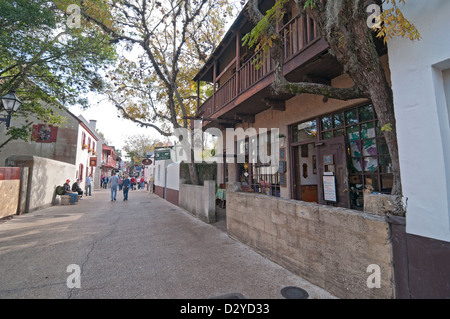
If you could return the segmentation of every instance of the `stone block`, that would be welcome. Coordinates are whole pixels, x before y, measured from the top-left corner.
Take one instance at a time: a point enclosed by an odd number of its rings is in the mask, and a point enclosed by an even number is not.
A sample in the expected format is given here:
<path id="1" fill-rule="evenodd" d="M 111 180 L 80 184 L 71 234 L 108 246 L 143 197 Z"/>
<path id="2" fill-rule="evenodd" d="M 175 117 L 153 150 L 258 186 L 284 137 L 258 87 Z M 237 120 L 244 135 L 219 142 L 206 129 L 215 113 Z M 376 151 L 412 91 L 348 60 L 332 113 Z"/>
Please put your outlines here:
<path id="1" fill-rule="evenodd" d="M 264 232 L 265 228 L 265 223 L 263 219 L 258 218 L 254 218 L 252 221 L 251 226 L 252 227 L 259 230 Z"/>
<path id="2" fill-rule="evenodd" d="M 270 220 L 269 222 L 265 222 L 264 225 L 264 229 L 265 233 L 271 236 L 278 236 L 278 233 L 277 229 L 276 224 L 275 224 Z"/>
<path id="3" fill-rule="evenodd" d="M 63 205 L 70 205 L 71 196 L 65 195 L 61 195 L 59 196 L 60 200 L 60 204 Z"/>
<path id="4" fill-rule="evenodd" d="M 284 214 L 277 211 L 272 211 L 271 215 L 271 219 L 274 224 L 282 225 L 286 225 L 287 223 L 287 216 Z"/>
<path id="5" fill-rule="evenodd" d="M 277 207 L 278 212 L 281 214 L 286 215 L 290 215 L 295 216 L 296 212 L 296 203 L 295 201 L 285 200 L 278 200 Z"/>
<path id="6" fill-rule="evenodd" d="M 403 202 L 401 196 L 397 196 L 381 194 L 366 194 L 364 197 L 364 210 L 365 212 L 382 216 L 386 216 L 388 214 L 393 215 L 400 216 L 404 217 L 406 210 L 404 207 Z"/>
<path id="7" fill-rule="evenodd" d="M 315 204 L 312 204 L 304 202 L 296 202 L 296 215 L 301 219 L 316 221 L 319 219 L 319 205 Z"/>

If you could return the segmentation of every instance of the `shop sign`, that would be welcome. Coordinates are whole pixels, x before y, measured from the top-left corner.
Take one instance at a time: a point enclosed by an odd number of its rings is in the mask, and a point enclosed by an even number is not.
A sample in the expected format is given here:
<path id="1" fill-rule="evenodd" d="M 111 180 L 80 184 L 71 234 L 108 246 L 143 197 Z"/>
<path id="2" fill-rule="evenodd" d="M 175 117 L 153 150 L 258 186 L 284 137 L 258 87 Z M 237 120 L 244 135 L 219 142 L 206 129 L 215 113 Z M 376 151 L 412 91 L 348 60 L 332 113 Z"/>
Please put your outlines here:
<path id="1" fill-rule="evenodd" d="M 171 158 L 170 154 L 170 150 L 165 150 L 163 151 L 156 151 L 155 154 L 155 161 L 164 160 L 170 160 Z"/>
<path id="2" fill-rule="evenodd" d="M 97 165 L 97 157 L 91 157 L 90 160 L 90 167 L 96 167 Z"/>

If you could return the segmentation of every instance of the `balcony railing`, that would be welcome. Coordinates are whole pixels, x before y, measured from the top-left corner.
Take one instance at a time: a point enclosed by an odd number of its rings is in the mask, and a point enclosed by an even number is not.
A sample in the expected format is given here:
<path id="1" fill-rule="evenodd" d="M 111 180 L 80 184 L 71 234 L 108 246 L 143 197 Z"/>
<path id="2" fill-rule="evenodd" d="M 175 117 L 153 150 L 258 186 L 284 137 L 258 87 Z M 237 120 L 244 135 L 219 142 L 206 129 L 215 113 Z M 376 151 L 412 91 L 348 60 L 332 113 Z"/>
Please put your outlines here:
<path id="1" fill-rule="evenodd" d="M 245 62 L 241 66 L 232 76 L 217 89 L 215 93 L 204 102 L 199 108 L 198 113 L 203 115 L 206 118 L 210 117 L 224 107 L 238 96 L 243 93 L 273 72 L 275 64 L 270 57 L 270 51 L 269 54 L 259 51 Z M 283 38 L 285 51 L 285 60 L 288 61 L 298 55 L 308 46 L 320 37 L 317 26 L 314 20 L 307 15 L 299 15 L 290 21 L 280 29 L 280 34 Z"/>

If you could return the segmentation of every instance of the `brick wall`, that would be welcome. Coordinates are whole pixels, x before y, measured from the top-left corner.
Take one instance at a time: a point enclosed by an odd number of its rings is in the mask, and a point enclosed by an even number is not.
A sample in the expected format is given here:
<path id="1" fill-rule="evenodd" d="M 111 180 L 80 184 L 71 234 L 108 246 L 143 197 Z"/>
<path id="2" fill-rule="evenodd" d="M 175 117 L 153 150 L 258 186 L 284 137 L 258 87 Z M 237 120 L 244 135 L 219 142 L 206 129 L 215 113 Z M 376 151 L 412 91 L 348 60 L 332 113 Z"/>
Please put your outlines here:
<path id="1" fill-rule="evenodd" d="M 271 197 L 264 195 L 234 192 L 228 184 L 227 193 L 227 228 L 231 236 L 255 249 L 265 256 L 303 278 L 325 289 L 339 298 L 394 298 L 394 282 L 389 225 L 386 220 L 385 216 L 351 210 Z M 374 264 L 381 267 L 381 288 L 367 288 L 367 281 L 372 272 L 367 272 L 368 266 Z"/>

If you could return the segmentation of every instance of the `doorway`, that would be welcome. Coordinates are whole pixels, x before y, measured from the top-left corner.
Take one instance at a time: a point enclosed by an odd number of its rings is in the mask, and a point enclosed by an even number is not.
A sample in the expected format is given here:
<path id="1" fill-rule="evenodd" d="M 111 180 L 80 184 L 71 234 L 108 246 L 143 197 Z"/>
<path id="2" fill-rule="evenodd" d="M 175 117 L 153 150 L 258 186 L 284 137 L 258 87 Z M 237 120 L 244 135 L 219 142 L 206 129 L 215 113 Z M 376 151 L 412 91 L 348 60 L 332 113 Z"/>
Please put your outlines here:
<path id="1" fill-rule="evenodd" d="M 348 167 L 345 140 L 344 136 L 339 137 L 322 141 L 321 140 L 317 147 L 317 162 L 319 175 L 324 179 L 319 185 L 319 204 L 326 205 L 331 205 L 339 207 L 350 208 L 349 185 Z"/>
<path id="2" fill-rule="evenodd" d="M 294 167 L 294 181 L 293 185 L 294 189 L 293 194 L 295 200 L 300 200 L 305 202 L 318 203 L 319 201 L 318 181 L 317 160 L 317 152 L 315 143 L 309 143 L 293 147 Z"/>

